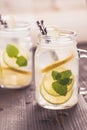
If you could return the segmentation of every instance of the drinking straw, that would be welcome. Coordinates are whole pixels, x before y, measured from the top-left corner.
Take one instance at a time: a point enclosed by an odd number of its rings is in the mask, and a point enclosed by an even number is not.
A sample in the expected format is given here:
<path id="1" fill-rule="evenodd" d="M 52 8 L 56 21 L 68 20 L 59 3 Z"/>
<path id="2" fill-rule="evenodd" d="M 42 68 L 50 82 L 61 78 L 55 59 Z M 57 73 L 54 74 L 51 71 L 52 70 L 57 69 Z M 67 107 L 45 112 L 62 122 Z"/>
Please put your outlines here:
<path id="1" fill-rule="evenodd" d="M 40 21 L 38 21 L 36 22 L 38 27 L 39 27 L 39 29 L 42 35 L 46 37 L 45 38 L 46 43 L 48 43 L 52 41 L 48 39 L 47 36 L 47 30 L 45 26 L 44 25 L 44 21 L 42 20 Z M 52 51 L 49 51 L 51 55 L 55 61 L 58 60 L 58 56 L 57 56 L 56 52 L 51 50 Z"/>
<path id="2" fill-rule="evenodd" d="M 47 30 L 45 26 L 44 25 L 44 21 L 43 20 L 39 21 L 41 22 L 37 21 L 37 24 L 39 28 L 42 35 L 47 35 Z"/>
<path id="3" fill-rule="evenodd" d="M 4 29 L 5 28 L 9 27 L 7 26 L 7 22 L 3 20 L 1 14 L 0 15 L 0 24 L 3 25 Z"/>

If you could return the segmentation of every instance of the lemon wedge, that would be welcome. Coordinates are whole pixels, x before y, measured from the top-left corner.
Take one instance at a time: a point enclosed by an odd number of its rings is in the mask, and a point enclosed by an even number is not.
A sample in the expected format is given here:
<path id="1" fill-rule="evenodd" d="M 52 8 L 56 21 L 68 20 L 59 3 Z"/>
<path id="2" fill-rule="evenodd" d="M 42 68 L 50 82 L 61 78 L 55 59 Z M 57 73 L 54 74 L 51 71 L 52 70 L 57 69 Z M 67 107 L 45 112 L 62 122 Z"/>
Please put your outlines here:
<path id="1" fill-rule="evenodd" d="M 54 63 L 49 65 L 42 69 L 41 70 L 42 73 L 47 72 L 60 66 L 65 64 L 74 58 L 74 54 L 71 54 L 70 56 L 62 60 L 54 62 Z"/>

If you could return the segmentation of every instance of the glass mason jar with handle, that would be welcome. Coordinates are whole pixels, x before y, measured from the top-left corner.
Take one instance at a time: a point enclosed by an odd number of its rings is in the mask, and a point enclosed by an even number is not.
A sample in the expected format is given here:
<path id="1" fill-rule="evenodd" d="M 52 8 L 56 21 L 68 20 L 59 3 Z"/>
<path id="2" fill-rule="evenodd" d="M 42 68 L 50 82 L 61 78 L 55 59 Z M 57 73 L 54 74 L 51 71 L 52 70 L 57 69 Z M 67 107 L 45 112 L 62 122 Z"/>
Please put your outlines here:
<path id="1" fill-rule="evenodd" d="M 35 57 L 35 74 L 36 92 L 36 99 L 39 105 L 45 108 L 50 109 L 65 109 L 73 107 L 78 101 L 78 93 L 79 87 L 78 83 L 79 75 L 79 59 L 78 55 L 76 37 L 76 33 L 71 31 L 63 30 L 62 30 L 59 32 L 57 28 L 51 27 L 53 28 L 48 28 L 48 35 L 46 36 L 40 36 L 39 39 L 39 43 L 38 43 L 36 52 Z"/>
<path id="2" fill-rule="evenodd" d="M 10 27 L 0 29 L 0 86 L 3 88 L 8 88 L 13 89 L 13 88 L 17 89 L 18 88 L 22 88 L 27 86 L 31 83 L 32 75 L 32 53 L 31 49 L 32 45 L 30 34 L 30 28 L 29 23 L 23 21 L 19 21 L 18 23 L 17 21 L 15 27 L 9 28 Z"/>

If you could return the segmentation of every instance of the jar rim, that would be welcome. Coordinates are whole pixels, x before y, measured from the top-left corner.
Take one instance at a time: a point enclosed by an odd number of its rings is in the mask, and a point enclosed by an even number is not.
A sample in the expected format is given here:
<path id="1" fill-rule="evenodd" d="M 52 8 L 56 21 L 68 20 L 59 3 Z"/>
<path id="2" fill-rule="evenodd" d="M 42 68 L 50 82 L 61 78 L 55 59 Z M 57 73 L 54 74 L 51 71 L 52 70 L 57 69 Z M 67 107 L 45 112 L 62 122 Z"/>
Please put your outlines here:
<path id="1" fill-rule="evenodd" d="M 58 32 L 59 36 L 64 37 L 71 37 L 75 38 L 77 35 L 76 31 L 72 31 L 69 29 L 61 29 L 63 28 L 59 29 L 59 27 L 55 26 L 48 26 L 47 28 L 47 32 L 51 31 L 55 31 Z M 53 36 L 49 36 L 51 35 L 47 34 L 48 37 L 55 37 Z M 46 35 L 40 35 L 42 37 Z"/>
<path id="2" fill-rule="evenodd" d="M 50 31 L 57 29 L 59 32 L 58 36 L 53 35 L 49 35 L 49 33 L 46 35 L 41 35 L 40 33 L 39 37 L 39 41 L 41 41 L 37 44 L 44 46 L 63 46 L 66 44 L 57 44 L 55 43 L 66 42 L 75 41 L 77 36 L 77 33 L 74 31 L 73 31 L 66 29 L 61 29 L 60 31 L 58 27 L 49 27 L 48 26 L 47 31 L 48 31 L 52 30 Z M 43 44 L 40 44 L 41 43 Z"/>
<path id="3" fill-rule="evenodd" d="M 24 36 L 29 34 L 30 26 L 29 22 L 23 21 L 16 21 L 16 26 L 14 27 L 4 28 L 0 29 L 0 37 L 19 37 Z"/>
<path id="4" fill-rule="evenodd" d="M 16 25 L 15 27 L 9 27 L 1 29 L 0 28 L 0 32 L 9 32 L 14 31 L 12 32 L 16 31 L 20 31 L 28 29 L 30 29 L 30 27 L 29 22 L 23 21 L 15 21 Z"/>

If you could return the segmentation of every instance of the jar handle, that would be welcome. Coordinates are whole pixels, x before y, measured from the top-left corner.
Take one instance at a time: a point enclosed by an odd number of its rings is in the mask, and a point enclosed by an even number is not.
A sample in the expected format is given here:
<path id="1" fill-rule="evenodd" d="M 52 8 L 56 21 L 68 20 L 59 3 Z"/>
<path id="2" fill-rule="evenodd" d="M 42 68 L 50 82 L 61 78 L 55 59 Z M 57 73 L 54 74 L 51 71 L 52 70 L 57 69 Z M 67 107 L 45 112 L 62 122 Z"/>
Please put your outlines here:
<path id="1" fill-rule="evenodd" d="M 79 56 L 79 58 L 87 58 L 87 50 L 77 48 L 79 49 L 77 49 Z M 80 94 L 85 95 L 87 95 L 87 91 L 85 85 L 84 87 L 80 87 L 79 90 Z"/>
<path id="2" fill-rule="evenodd" d="M 79 54 L 79 58 L 87 58 L 87 50 L 81 49 L 78 48 L 77 50 Z"/>

